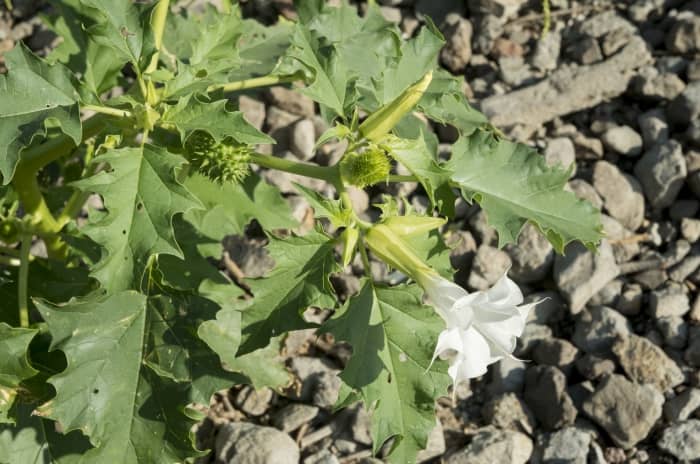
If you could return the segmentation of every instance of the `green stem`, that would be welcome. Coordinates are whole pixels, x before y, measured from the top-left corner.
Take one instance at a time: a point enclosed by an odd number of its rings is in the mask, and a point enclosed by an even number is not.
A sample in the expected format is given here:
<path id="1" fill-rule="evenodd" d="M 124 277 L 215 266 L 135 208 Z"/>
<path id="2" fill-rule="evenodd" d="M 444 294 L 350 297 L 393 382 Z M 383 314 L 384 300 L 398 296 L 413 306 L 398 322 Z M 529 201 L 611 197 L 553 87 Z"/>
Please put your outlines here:
<path id="1" fill-rule="evenodd" d="M 21 241 L 20 256 L 20 267 L 18 275 L 18 290 L 19 318 L 20 326 L 27 329 L 29 326 L 28 289 L 28 282 L 29 260 L 30 250 L 32 242 L 32 235 L 24 234 Z"/>
<path id="2" fill-rule="evenodd" d="M 0 253 L 2 253 L 15 257 L 19 257 L 20 255 L 20 250 L 7 246 L 0 245 Z"/>
<path id="3" fill-rule="evenodd" d="M 12 11 L 13 9 L 13 5 L 11 0 L 4 0 L 4 3 L 8 11 Z"/>
<path id="4" fill-rule="evenodd" d="M 251 162 L 263 167 L 282 171 L 307 177 L 315 178 L 326 181 L 334 185 L 338 185 L 340 178 L 338 168 L 334 166 L 326 167 L 305 163 L 288 160 L 269 155 L 265 155 L 257 153 L 252 153 L 250 157 Z"/>
<path id="5" fill-rule="evenodd" d="M 133 116 L 131 112 L 127 110 L 98 105 L 82 105 L 81 109 L 103 114 L 113 116 L 124 118 L 129 118 Z"/>
<path id="6" fill-rule="evenodd" d="M 64 226 L 80 213 L 90 194 L 89 192 L 75 191 L 66 203 L 59 216 L 56 218 L 56 222 L 62 227 Z"/>
<path id="7" fill-rule="evenodd" d="M 280 84 L 293 82 L 302 79 L 301 74 L 291 74 L 293 75 L 279 76 L 270 75 L 222 84 L 218 84 L 212 85 L 207 88 L 207 92 L 213 92 L 219 90 L 226 92 L 230 92 Z"/>
<path id="8" fill-rule="evenodd" d="M 31 226 L 42 237 L 45 242 L 49 257 L 60 259 L 65 257 L 67 253 L 67 249 L 66 245 L 57 235 L 62 227 L 56 220 L 48 207 L 39 187 L 36 176 L 36 171 L 20 165 L 17 170 L 13 179 L 13 185 L 15 189 L 27 215 L 31 216 Z"/>
<path id="9" fill-rule="evenodd" d="M 372 278 L 371 267 L 366 248 L 363 240 L 358 240 L 358 246 L 365 273 L 371 280 Z"/>

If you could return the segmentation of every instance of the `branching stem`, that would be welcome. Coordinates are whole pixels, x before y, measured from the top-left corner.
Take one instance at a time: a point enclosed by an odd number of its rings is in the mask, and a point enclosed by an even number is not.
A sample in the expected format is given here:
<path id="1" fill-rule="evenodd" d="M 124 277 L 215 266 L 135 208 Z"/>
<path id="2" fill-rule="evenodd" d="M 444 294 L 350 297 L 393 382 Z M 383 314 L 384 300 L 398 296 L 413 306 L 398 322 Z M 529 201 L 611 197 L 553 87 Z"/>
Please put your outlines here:
<path id="1" fill-rule="evenodd" d="M 259 166 L 308 177 L 314 178 L 326 181 L 336 186 L 340 181 L 340 177 L 338 168 L 334 166 L 326 167 L 284 159 L 269 155 L 265 155 L 257 153 L 250 154 L 251 161 Z"/>
<path id="2" fill-rule="evenodd" d="M 299 74 L 291 74 L 293 75 L 279 76 L 269 75 L 260 77 L 231 82 L 224 84 L 220 84 L 212 85 L 207 88 L 207 92 L 213 92 L 219 90 L 226 92 L 230 92 L 274 85 L 293 82 L 301 79 L 303 77 Z"/>

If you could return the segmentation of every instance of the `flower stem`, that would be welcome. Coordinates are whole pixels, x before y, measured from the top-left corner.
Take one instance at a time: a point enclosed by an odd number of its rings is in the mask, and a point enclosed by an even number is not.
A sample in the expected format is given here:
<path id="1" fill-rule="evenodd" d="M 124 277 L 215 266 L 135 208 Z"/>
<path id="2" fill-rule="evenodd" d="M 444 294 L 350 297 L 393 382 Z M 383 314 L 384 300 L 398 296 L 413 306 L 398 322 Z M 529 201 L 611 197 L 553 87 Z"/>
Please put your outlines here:
<path id="1" fill-rule="evenodd" d="M 113 116 L 124 118 L 128 118 L 134 116 L 131 112 L 127 110 L 98 105 L 82 105 L 81 109 L 103 114 Z"/>
<path id="2" fill-rule="evenodd" d="M 293 75 L 277 76 L 271 75 L 231 82 L 224 84 L 218 84 L 212 85 L 207 88 L 207 92 L 213 92 L 219 90 L 226 92 L 230 92 L 254 88 L 274 85 L 293 82 L 301 79 L 303 77 L 299 74 L 291 74 Z"/>
<path id="3" fill-rule="evenodd" d="M 326 181 L 336 186 L 340 182 L 340 175 L 336 166 L 326 167 L 284 159 L 269 155 L 265 155 L 253 152 L 250 156 L 250 161 L 260 166 L 281 171 L 322 180 Z"/>
<path id="4" fill-rule="evenodd" d="M 18 290 L 19 318 L 20 326 L 24 328 L 29 328 L 28 288 L 28 283 L 29 257 L 32 240 L 32 236 L 28 234 L 24 234 L 21 241 L 20 256 L 20 267 L 18 275 Z"/>

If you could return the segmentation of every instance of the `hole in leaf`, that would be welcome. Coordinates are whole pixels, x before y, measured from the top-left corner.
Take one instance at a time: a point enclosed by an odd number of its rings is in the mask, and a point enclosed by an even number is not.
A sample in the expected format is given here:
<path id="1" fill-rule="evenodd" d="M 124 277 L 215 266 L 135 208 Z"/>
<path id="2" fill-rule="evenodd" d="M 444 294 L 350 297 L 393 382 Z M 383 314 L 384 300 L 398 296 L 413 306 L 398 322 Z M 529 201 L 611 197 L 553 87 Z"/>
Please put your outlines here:
<path id="1" fill-rule="evenodd" d="M 99 393 L 99 389 L 94 389 L 93 392 L 93 394 L 97 394 Z"/>

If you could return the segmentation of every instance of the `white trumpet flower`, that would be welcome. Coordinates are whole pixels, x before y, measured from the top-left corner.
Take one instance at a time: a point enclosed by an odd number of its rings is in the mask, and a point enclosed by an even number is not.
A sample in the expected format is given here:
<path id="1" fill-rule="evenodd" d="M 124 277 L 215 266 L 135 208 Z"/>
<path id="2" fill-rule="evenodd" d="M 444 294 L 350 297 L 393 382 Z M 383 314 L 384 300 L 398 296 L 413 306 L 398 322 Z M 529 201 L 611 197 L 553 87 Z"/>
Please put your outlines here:
<path id="1" fill-rule="evenodd" d="M 435 273 L 424 273 L 418 276 L 418 281 L 425 291 L 430 302 L 446 323 L 446 329 L 440 332 L 433 359 L 438 357 L 449 362 L 448 372 L 456 386 L 459 381 L 480 376 L 487 372 L 487 366 L 498 361 L 507 356 L 511 356 L 516 345 L 517 337 L 521 335 L 524 329 L 528 313 L 534 304 L 522 305 L 523 296 L 518 286 L 505 275 L 489 290 L 469 293 L 459 286 Z"/>

